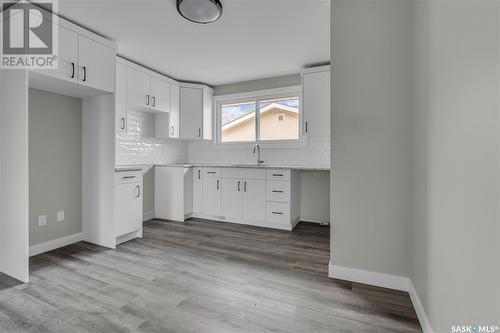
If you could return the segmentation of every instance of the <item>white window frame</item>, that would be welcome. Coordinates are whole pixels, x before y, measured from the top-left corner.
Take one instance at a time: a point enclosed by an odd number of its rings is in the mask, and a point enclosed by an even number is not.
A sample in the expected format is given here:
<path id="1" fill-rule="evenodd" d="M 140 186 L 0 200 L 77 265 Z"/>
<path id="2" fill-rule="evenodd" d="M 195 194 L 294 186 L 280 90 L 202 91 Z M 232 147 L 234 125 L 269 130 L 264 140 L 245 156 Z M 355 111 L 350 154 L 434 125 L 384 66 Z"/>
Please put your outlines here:
<path id="1" fill-rule="evenodd" d="M 303 106 L 302 85 L 274 89 L 262 90 L 242 93 L 214 96 L 214 103 L 215 117 L 214 136 L 215 140 L 213 140 L 215 147 L 219 149 L 248 149 L 257 144 L 264 148 L 303 148 L 307 146 L 307 137 L 303 133 Z M 299 140 L 258 140 L 260 128 L 260 121 L 259 102 L 263 100 L 291 97 L 292 96 L 299 96 Z M 222 105 L 225 104 L 251 102 L 256 101 L 256 141 L 221 142 L 222 134 Z"/>

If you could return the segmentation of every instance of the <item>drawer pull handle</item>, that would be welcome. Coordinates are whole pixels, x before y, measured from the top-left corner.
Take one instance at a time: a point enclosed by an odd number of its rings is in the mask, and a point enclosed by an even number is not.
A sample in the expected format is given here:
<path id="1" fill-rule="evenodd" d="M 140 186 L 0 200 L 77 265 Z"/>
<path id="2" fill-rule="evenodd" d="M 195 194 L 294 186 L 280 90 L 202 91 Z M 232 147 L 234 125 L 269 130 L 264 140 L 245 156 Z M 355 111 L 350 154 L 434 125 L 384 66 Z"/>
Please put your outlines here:
<path id="1" fill-rule="evenodd" d="M 283 213 L 281 212 L 274 212 L 273 210 L 272 214 L 279 215 L 283 215 Z"/>
<path id="2" fill-rule="evenodd" d="M 126 176 L 122 177 L 122 179 L 132 179 L 136 177 L 134 176 Z"/>
<path id="3" fill-rule="evenodd" d="M 273 193 L 283 193 L 283 191 L 281 190 L 272 190 Z"/>
<path id="4" fill-rule="evenodd" d="M 278 177 L 283 177 L 283 174 L 272 174 L 273 176 Z"/>
<path id="5" fill-rule="evenodd" d="M 211 174 L 216 174 L 216 172 L 214 171 L 209 171 L 206 173 Z"/>

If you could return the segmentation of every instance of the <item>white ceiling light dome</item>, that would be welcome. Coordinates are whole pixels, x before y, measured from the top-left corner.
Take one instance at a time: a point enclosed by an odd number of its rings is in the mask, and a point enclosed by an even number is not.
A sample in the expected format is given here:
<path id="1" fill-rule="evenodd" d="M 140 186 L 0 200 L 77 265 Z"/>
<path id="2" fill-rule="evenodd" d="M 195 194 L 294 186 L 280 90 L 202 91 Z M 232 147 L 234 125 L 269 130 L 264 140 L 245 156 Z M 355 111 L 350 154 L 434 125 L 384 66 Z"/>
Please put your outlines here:
<path id="1" fill-rule="evenodd" d="M 177 0 L 177 9 L 180 14 L 181 15 L 188 20 L 196 23 L 205 24 L 214 22 L 219 19 L 222 14 L 222 3 L 218 0 Z"/>

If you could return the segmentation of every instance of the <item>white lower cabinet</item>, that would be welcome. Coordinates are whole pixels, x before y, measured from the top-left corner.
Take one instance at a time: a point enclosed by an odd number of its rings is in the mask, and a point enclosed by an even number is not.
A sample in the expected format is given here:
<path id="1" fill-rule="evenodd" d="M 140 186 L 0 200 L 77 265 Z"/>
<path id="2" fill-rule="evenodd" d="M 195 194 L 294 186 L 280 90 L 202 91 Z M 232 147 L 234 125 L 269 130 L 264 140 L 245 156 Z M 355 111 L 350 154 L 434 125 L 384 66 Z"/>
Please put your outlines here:
<path id="1" fill-rule="evenodd" d="M 202 168 L 193 168 L 193 199 L 192 203 L 193 207 L 193 214 L 200 213 L 202 213 L 203 209 L 203 187 L 202 172 Z"/>
<path id="2" fill-rule="evenodd" d="M 121 172 L 116 172 L 115 177 L 115 236 L 118 237 L 126 235 L 135 232 L 140 232 L 142 229 L 143 206 L 142 177 L 142 171 L 125 171 Z"/>
<path id="3" fill-rule="evenodd" d="M 222 213 L 221 215 L 227 218 L 242 218 L 243 214 L 243 206 L 242 199 L 243 201 L 242 182 L 240 179 L 222 178 L 222 182 L 221 186 L 222 190 Z"/>
<path id="4" fill-rule="evenodd" d="M 221 179 L 217 177 L 207 177 L 209 176 L 203 178 L 203 196 L 202 194 L 203 201 L 202 205 L 203 209 L 202 213 L 207 215 L 214 216 L 221 216 Z"/>
<path id="5" fill-rule="evenodd" d="M 257 179 L 244 179 L 243 182 L 242 212 L 243 219 L 255 221 L 265 221 L 266 216 L 265 212 L 266 200 L 266 184 L 265 180 Z"/>

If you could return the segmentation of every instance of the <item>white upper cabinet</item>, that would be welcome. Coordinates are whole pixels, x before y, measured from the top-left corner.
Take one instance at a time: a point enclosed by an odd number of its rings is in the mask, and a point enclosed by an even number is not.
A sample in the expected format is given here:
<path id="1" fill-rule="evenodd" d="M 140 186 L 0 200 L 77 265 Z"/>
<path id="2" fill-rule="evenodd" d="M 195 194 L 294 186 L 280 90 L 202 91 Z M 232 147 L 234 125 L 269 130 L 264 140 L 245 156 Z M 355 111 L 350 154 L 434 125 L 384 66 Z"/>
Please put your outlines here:
<path id="1" fill-rule="evenodd" d="M 127 101 L 128 109 L 136 111 L 141 111 L 147 108 L 149 109 L 151 106 L 151 93 L 150 95 L 151 85 L 150 76 L 142 71 L 133 68 L 127 67 Z"/>
<path id="2" fill-rule="evenodd" d="M 107 47 L 84 36 L 80 35 L 78 36 L 79 62 L 79 82 L 90 87 L 110 92 L 114 92 L 115 74 L 115 51 Z"/>
<path id="3" fill-rule="evenodd" d="M 182 84 L 180 87 L 180 138 L 184 139 L 199 140 L 203 139 L 208 140 L 212 140 L 212 116 L 213 90 L 207 86 L 192 84 Z"/>
<path id="4" fill-rule="evenodd" d="M 184 139 L 202 139 L 203 113 L 203 89 L 199 88 L 185 87 L 180 86 L 180 118 L 181 122 L 180 131 L 180 137 Z"/>
<path id="5" fill-rule="evenodd" d="M 81 86 L 90 87 L 82 95 L 94 94 L 100 92 L 115 93 L 115 68 L 116 46 L 111 42 L 78 26 L 59 18 L 58 35 L 58 69 L 32 70 L 33 72 L 75 83 Z"/>
<path id="6" fill-rule="evenodd" d="M 180 112 L 179 108 L 180 96 L 179 97 L 180 91 L 180 87 L 174 84 L 170 84 L 170 113 L 169 134 L 170 138 L 179 138 L 179 129 Z"/>
<path id="7" fill-rule="evenodd" d="M 330 136 L 330 93 L 330 66 L 324 66 L 310 69 L 303 73 L 303 112 L 304 116 L 303 129 L 303 133 L 312 137 L 319 137 Z"/>
<path id="8" fill-rule="evenodd" d="M 170 108 L 170 83 L 165 80 L 160 79 L 151 75 L 147 72 L 135 68 L 129 67 L 127 77 L 127 99 L 129 109 L 137 111 L 155 112 L 169 112 Z"/>
<path id="9" fill-rule="evenodd" d="M 59 27 L 58 34 L 59 42 L 59 46 L 58 69 L 54 70 L 51 70 L 53 75 L 65 80 L 78 81 L 78 34 L 68 29 L 63 27 Z"/>
<path id="10" fill-rule="evenodd" d="M 169 112 L 170 108 L 170 84 L 163 80 L 153 77 L 151 79 L 151 107 L 156 110 L 163 112 Z"/>
<path id="11" fill-rule="evenodd" d="M 127 71 L 126 67 L 122 64 L 116 62 L 116 78 L 115 101 L 115 128 L 118 133 L 127 131 L 127 83 L 126 81 Z"/>

